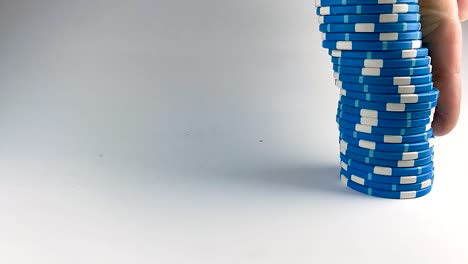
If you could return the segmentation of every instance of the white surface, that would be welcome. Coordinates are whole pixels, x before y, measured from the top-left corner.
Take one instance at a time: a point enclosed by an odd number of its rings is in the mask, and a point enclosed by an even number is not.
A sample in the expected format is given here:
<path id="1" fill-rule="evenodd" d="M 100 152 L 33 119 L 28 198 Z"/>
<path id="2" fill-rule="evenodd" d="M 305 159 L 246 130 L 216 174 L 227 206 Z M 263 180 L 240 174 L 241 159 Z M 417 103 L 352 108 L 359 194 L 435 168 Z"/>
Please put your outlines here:
<path id="1" fill-rule="evenodd" d="M 0 3 L 0 257 L 0 263 L 159 263 L 163 264 L 332 263 L 422 263 L 429 264 L 468 263 L 467 191 L 468 180 L 465 169 L 468 110 L 464 108 L 458 128 L 452 134 L 436 141 L 437 180 L 433 192 L 425 198 L 407 201 L 377 199 L 355 193 L 340 185 L 338 177 L 339 144 L 334 118 L 339 89 L 333 86 L 331 62 L 321 45 L 313 1 L 213 1 L 161 1 L 62 1 L 56 0 L 38 1 L 14 0 Z"/>

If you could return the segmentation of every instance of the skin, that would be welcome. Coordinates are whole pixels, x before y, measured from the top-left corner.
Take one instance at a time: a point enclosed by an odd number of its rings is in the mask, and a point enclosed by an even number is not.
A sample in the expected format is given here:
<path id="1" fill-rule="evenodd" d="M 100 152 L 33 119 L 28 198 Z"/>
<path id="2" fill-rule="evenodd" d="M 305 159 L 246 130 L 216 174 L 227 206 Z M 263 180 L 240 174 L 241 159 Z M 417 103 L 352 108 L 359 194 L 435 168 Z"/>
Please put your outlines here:
<path id="1" fill-rule="evenodd" d="M 436 109 L 434 120 L 432 124 L 433 132 L 436 136 L 443 136 L 449 133 L 455 128 L 460 114 L 461 94 L 461 70 L 462 48 L 462 36 L 461 21 L 468 20 L 468 0 L 419 0 L 420 8 L 423 37 L 423 41 L 428 48 L 432 59 L 434 85 L 440 90 L 440 95 Z"/>

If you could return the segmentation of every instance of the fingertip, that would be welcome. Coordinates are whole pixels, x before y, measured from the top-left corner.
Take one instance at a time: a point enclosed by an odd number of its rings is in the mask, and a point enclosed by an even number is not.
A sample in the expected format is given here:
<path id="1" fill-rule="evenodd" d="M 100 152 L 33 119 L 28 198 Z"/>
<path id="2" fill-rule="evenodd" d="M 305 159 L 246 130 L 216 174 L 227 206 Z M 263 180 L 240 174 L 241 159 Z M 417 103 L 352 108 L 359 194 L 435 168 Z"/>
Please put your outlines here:
<path id="1" fill-rule="evenodd" d="M 458 13 L 460 21 L 466 21 L 468 18 L 468 1 L 464 0 L 458 0 Z"/>
<path id="2" fill-rule="evenodd" d="M 448 134 L 454 129 L 456 125 L 456 121 L 453 121 L 449 116 L 438 111 L 436 111 L 434 115 L 434 119 L 432 123 L 432 125 L 433 135 L 439 137 L 444 136 Z"/>

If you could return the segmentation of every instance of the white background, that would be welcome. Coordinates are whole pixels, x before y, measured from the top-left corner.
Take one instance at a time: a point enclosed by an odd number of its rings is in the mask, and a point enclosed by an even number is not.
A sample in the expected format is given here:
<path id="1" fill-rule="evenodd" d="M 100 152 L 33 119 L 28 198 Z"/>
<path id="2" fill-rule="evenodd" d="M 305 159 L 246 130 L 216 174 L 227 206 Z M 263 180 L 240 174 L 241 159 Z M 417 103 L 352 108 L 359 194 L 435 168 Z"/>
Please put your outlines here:
<path id="1" fill-rule="evenodd" d="M 468 262 L 467 192 L 468 180 L 465 168 L 468 125 L 468 111 L 465 97 L 460 124 L 453 133 L 436 141 L 436 180 L 433 192 L 427 197 L 405 202 L 373 198 L 345 189 L 338 181 L 339 162 L 338 135 L 334 119 L 339 90 L 334 87 L 330 59 L 321 45 L 313 1 L 243 0 L 236 1 L 214 0 L 101 1 L 13 0 L 0 2 L 0 263 L 147 263 L 170 264 L 381 263 L 459 264 Z"/>

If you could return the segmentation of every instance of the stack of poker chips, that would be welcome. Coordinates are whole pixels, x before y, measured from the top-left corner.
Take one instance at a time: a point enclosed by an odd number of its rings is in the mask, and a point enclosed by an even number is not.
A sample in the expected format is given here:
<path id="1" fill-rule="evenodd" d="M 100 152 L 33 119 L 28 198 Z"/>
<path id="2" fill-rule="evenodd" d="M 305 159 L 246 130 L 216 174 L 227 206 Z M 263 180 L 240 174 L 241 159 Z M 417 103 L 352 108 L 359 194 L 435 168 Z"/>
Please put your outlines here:
<path id="1" fill-rule="evenodd" d="M 427 49 L 422 46 L 422 36 L 418 0 L 316 0 L 316 4 L 323 41 L 322 46 L 328 50 L 333 64 L 335 83 L 340 90 L 340 96 L 336 117 L 340 134 L 341 183 L 356 191 L 373 196 L 396 199 L 408 199 L 424 196 L 431 191 L 434 178 L 433 153 L 433 137 L 431 125 L 439 93 L 432 83 L 431 62 Z"/>

